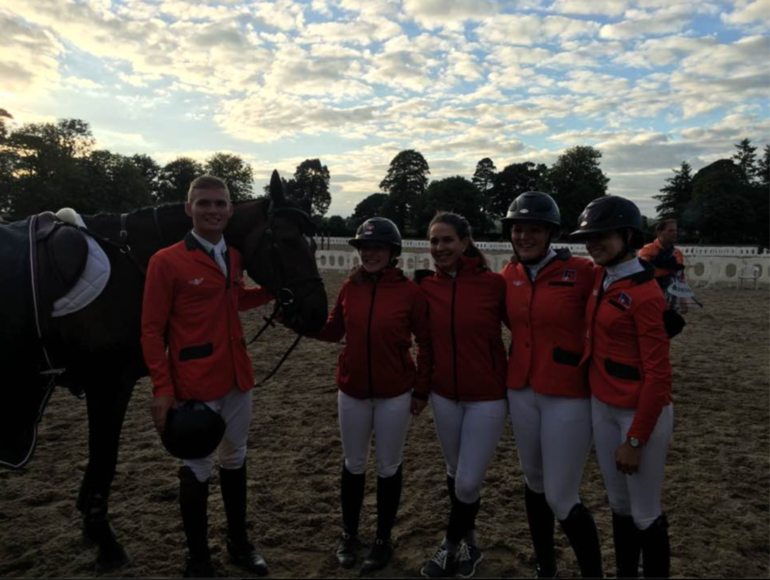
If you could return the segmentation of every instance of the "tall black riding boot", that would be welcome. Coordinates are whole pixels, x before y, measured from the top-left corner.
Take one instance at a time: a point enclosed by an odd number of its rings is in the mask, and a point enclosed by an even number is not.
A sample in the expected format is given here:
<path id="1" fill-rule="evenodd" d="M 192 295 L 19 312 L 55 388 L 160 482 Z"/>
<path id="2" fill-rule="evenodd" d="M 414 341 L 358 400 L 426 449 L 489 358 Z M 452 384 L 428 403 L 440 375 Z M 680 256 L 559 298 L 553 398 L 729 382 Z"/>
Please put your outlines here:
<path id="1" fill-rule="evenodd" d="M 480 498 L 472 503 L 466 503 L 456 497 L 450 513 L 450 520 L 446 536 L 448 542 L 458 548 L 454 557 L 453 570 L 455 577 L 468 578 L 474 576 L 476 568 L 483 559 L 483 554 L 476 544 L 474 531 L 476 518 L 480 507 Z"/>
<path id="2" fill-rule="evenodd" d="M 361 568 L 362 573 L 371 572 L 384 568 L 390 560 L 392 553 L 391 533 L 396 517 L 400 503 L 402 488 L 402 466 L 399 466 L 395 474 L 389 477 L 377 477 L 377 510 L 378 514 L 377 531 L 375 541 Z"/>
<path id="3" fill-rule="evenodd" d="M 535 493 L 525 483 L 525 503 L 529 527 L 537 562 L 536 572 L 538 578 L 554 578 L 557 573 L 557 568 L 554 549 L 554 537 L 555 517 L 546 500 L 545 494 Z"/>
<path id="4" fill-rule="evenodd" d="M 207 507 L 209 492 L 209 480 L 202 482 L 198 481 L 191 469 L 185 466 L 179 469 L 179 501 L 188 550 L 188 556 L 184 573 L 184 577 L 210 578 L 216 576 L 210 554 L 208 542 L 208 526 Z"/>
<path id="5" fill-rule="evenodd" d="M 450 499 L 450 505 L 454 505 L 457 500 L 455 488 L 456 485 L 455 478 L 451 477 L 447 474 L 447 487 Z"/>
<path id="6" fill-rule="evenodd" d="M 255 546 L 249 541 L 246 524 L 247 490 L 246 463 L 241 468 L 232 470 L 220 468 L 220 486 L 228 524 L 227 547 L 231 563 L 259 576 L 267 575 L 269 569 L 264 559 L 256 550 Z"/>
<path id="7" fill-rule="evenodd" d="M 670 543 L 668 533 L 668 523 L 665 515 L 660 515 L 650 527 L 645 530 L 640 531 L 643 570 L 645 578 L 669 578 L 670 574 Z"/>
<path id="8" fill-rule="evenodd" d="M 461 542 L 469 531 L 475 529 L 475 522 L 480 506 L 480 498 L 474 502 L 469 504 L 462 501 L 456 497 L 456 501 L 452 504 L 446 537 L 452 544 L 457 545 Z"/>
<path id="9" fill-rule="evenodd" d="M 354 474 L 347 470 L 343 462 L 341 481 L 341 491 L 340 495 L 341 503 L 343 526 L 342 536 L 339 542 L 336 554 L 339 563 L 342 567 L 349 568 L 355 565 L 359 546 L 358 531 L 361 509 L 363 501 L 365 485 L 365 474 Z"/>
<path id="10" fill-rule="evenodd" d="M 604 578 L 600 544 L 596 527 L 594 520 L 590 512 L 581 502 L 574 506 L 565 520 L 560 522 L 562 529 L 569 539 L 577 559 L 583 578 Z"/>
<path id="11" fill-rule="evenodd" d="M 638 569 L 641 549 L 639 531 L 634 522 L 632 516 L 623 516 L 613 512 L 612 516 L 613 532 L 616 560 L 617 578 L 638 578 Z"/>

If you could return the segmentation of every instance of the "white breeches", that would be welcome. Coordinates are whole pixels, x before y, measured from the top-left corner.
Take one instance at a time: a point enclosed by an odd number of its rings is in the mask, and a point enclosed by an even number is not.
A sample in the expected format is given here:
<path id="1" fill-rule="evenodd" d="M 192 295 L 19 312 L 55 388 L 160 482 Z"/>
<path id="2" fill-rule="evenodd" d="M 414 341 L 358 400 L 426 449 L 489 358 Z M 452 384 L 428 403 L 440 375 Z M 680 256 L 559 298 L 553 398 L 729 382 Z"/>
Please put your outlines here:
<path id="1" fill-rule="evenodd" d="M 594 435 L 598 462 L 602 472 L 611 508 L 615 513 L 625 516 L 631 515 L 637 527 L 642 530 L 647 529 L 661 514 L 661 497 L 666 459 L 673 431 L 673 404 L 663 408 L 649 440 L 642 448 L 642 454 L 638 472 L 632 475 L 625 475 L 616 469 L 615 452 L 627 439 L 627 435 L 634 418 L 635 410 L 610 406 L 592 397 L 592 408 Z"/>
<path id="2" fill-rule="evenodd" d="M 403 449 L 411 417 L 410 409 L 411 399 L 410 391 L 392 398 L 356 399 L 338 390 L 338 408 L 339 422 L 346 468 L 350 473 L 358 475 L 366 472 L 372 434 L 375 438 L 375 453 L 378 476 L 385 478 L 394 475 L 403 461 Z"/>
<path id="3" fill-rule="evenodd" d="M 557 518 L 561 521 L 565 520 L 574 506 L 580 502 L 579 492 L 585 464 L 592 442 L 591 403 L 589 398 L 558 397 L 538 394 L 530 386 L 520 390 L 507 390 L 511 419 L 521 466 L 528 488 L 537 493 L 545 493 L 546 500 Z"/>
<path id="4" fill-rule="evenodd" d="M 447 475 L 455 479 L 455 490 L 457 498 L 464 503 L 470 504 L 479 500 L 481 487 L 488 468 L 494 456 L 498 442 L 504 430 L 508 409 L 507 399 L 488 401 L 456 401 L 434 394 L 431 397 L 435 423 L 440 445 L 447 464 Z"/>

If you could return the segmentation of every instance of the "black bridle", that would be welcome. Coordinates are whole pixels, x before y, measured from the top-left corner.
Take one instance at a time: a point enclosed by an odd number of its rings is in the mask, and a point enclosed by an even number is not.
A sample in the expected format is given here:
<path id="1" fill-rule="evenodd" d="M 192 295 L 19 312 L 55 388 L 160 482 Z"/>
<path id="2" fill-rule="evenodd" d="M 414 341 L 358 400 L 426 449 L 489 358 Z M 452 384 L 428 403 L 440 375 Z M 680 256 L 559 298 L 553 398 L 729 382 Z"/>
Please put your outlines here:
<path id="1" fill-rule="evenodd" d="M 272 198 L 268 209 L 268 224 L 254 251 L 255 255 L 265 242 L 269 244 L 268 250 L 271 264 L 272 273 L 277 282 L 277 290 L 272 314 L 264 319 L 265 323 L 248 344 L 250 345 L 258 340 L 261 335 L 270 327 L 275 327 L 274 321 L 281 311 L 323 288 L 323 281 L 320 275 L 307 278 L 293 282 L 294 291 L 285 283 L 286 279 L 283 261 L 280 255 L 273 231 L 274 217 L 284 215 L 290 216 L 294 213 L 303 222 L 310 223 L 310 216 L 303 211 L 293 207 L 285 208 L 275 208 Z M 282 357 L 274 369 L 264 378 L 254 386 L 261 386 L 274 376 L 300 342 L 302 335 L 298 333 L 297 337 Z M 308 235 L 311 246 L 311 254 L 315 249 L 315 241 L 301 228 L 303 235 Z M 295 293 L 296 287 L 308 287 L 305 291 L 298 295 Z"/>

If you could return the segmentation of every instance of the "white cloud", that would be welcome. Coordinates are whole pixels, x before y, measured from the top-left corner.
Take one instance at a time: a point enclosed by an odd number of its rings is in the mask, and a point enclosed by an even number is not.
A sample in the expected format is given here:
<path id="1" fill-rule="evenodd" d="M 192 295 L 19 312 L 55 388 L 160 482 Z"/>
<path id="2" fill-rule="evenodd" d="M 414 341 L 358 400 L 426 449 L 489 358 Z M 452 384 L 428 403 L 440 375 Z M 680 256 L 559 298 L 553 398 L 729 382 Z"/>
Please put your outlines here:
<path id="1" fill-rule="evenodd" d="M 484 20 L 476 32 L 482 42 L 492 45 L 501 44 L 526 45 L 541 45 L 556 39 L 564 41 L 572 39 L 595 36 L 601 28 L 598 22 L 568 18 L 561 16 L 547 16 L 543 18 L 532 14 L 503 14 Z"/>
<path id="2" fill-rule="evenodd" d="M 45 92 L 58 84 L 60 79 L 58 60 L 64 49 L 51 33 L 41 28 L 25 25 L 6 13 L 0 11 L 0 79 L 0 94 L 24 94 L 28 97 Z"/>
<path id="3" fill-rule="evenodd" d="M 690 22 L 692 15 L 691 8 L 683 6 L 675 6 L 673 7 L 649 12 L 633 10 L 626 12 L 624 20 L 616 24 L 609 24 L 602 26 L 600 33 L 601 38 L 615 40 L 626 40 L 651 35 L 661 35 L 679 31 Z"/>
<path id="4" fill-rule="evenodd" d="M 386 18 L 378 16 L 371 16 L 352 20 L 344 20 L 333 22 L 312 23 L 306 26 L 301 35 L 301 40 L 316 43 L 336 43 L 343 44 L 350 43 L 362 46 L 368 46 L 374 42 L 387 40 L 403 33 L 400 25 Z"/>
<path id="5" fill-rule="evenodd" d="M 280 95 L 264 91 L 258 91 L 243 99 L 226 99 L 221 104 L 220 110 L 215 116 L 215 120 L 226 133 L 239 139 L 257 142 L 270 142 L 282 138 L 291 138 L 303 134 L 320 134 L 326 132 L 343 132 L 348 136 L 364 136 L 366 129 L 375 119 L 379 107 L 373 105 L 344 107 L 335 107 L 314 99 L 303 99 L 287 95 Z"/>
<path id="6" fill-rule="evenodd" d="M 462 26 L 463 21 L 472 20 L 479 20 L 496 13 L 496 4 L 489 0 L 404 0 L 403 5 L 404 12 L 407 17 L 428 28 L 433 28 L 444 26 L 456 28 Z"/>
<path id="7" fill-rule="evenodd" d="M 722 14 L 721 19 L 726 23 L 731 25 L 742 26 L 756 24 L 762 25 L 766 29 L 770 28 L 770 0 L 756 0 L 752 2 L 738 2 L 735 10 L 729 13 Z"/>
<path id="8" fill-rule="evenodd" d="M 718 44 L 717 38 L 707 37 L 695 38 L 675 35 L 668 37 L 644 40 L 626 52 L 620 52 L 613 61 L 627 66 L 643 68 L 654 68 L 666 66 L 681 60 L 688 55 L 711 49 Z"/>

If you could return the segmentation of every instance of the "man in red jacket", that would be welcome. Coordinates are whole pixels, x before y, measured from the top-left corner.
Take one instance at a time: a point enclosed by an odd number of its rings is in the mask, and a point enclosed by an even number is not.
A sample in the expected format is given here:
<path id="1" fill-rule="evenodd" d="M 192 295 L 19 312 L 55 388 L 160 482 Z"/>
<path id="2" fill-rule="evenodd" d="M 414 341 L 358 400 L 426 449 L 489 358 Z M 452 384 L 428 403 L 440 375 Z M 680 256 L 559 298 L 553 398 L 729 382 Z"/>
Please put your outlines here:
<path id="1" fill-rule="evenodd" d="M 248 538 L 246 528 L 246 445 L 251 416 L 251 390 L 254 384 L 252 367 L 243 339 L 243 332 L 238 312 L 259 306 L 273 299 L 266 291 L 258 287 L 246 289 L 243 284 L 241 258 L 237 250 L 227 246 L 223 234 L 233 209 L 225 181 L 205 174 L 191 183 L 185 210 L 193 222 L 193 230 L 180 242 L 156 253 L 149 262 L 142 310 L 142 348 L 153 384 L 152 416 L 156 429 L 163 434 L 168 411 L 182 401 L 200 401 L 221 416 L 227 428 L 218 448 L 221 490 L 228 523 L 227 547 L 232 563 L 256 575 L 267 575 L 267 565 Z M 214 453 L 199 459 L 186 459 L 179 472 L 180 487 L 179 498 L 188 549 L 185 577 L 213 577 L 215 573 L 208 545 L 207 505 Z"/>

